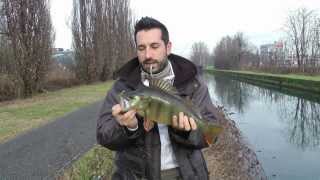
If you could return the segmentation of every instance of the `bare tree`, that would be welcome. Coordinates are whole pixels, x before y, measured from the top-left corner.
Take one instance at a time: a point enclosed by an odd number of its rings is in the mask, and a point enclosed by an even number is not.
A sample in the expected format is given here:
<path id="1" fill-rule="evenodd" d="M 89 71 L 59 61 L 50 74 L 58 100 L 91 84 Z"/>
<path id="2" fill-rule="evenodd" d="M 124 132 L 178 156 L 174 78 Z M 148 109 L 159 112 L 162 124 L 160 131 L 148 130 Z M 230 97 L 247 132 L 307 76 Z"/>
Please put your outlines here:
<path id="1" fill-rule="evenodd" d="M 317 37 L 319 33 L 318 19 L 315 13 L 315 11 L 304 8 L 300 8 L 290 13 L 289 15 L 285 27 L 288 39 L 288 44 L 291 49 L 294 53 L 294 57 L 296 58 L 298 66 L 304 73 L 305 71 L 306 65 L 310 56 L 311 55 L 315 56 L 318 52 L 317 41 Z"/>
<path id="2" fill-rule="evenodd" d="M 214 64 L 215 68 L 222 69 L 228 69 L 233 68 L 232 61 L 232 57 L 230 52 L 231 48 L 232 40 L 230 36 L 227 36 L 222 38 L 215 48 L 213 53 L 214 57 Z"/>
<path id="3" fill-rule="evenodd" d="M 73 39 L 73 43 L 75 55 L 76 64 L 77 66 L 76 71 L 77 77 L 81 80 L 87 81 L 88 82 L 93 77 L 89 75 L 89 69 L 88 71 L 89 64 L 87 64 L 91 61 L 89 55 L 91 49 L 90 45 L 89 36 L 88 38 L 90 28 L 89 25 L 89 19 L 87 18 L 89 9 L 89 5 L 92 1 L 80 0 L 74 0 L 73 3 L 73 20 L 72 25 Z"/>
<path id="4" fill-rule="evenodd" d="M 192 46 L 191 50 L 191 54 L 190 58 L 196 65 L 204 67 L 205 66 L 209 65 L 211 58 L 209 50 L 206 44 L 205 43 L 200 41 L 201 42 L 195 42 Z"/>
<path id="5" fill-rule="evenodd" d="M 320 17 L 315 17 L 314 21 L 313 22 L 313 30 L 311 32 L 311 44 L 310 53 L 310 59 L 309 67 L 315 67 L 320 66 Z"/>
<path id="6" fill-rule="evenodd" d="M 237 32 L 233 39 L 233 44 L 235 60 L 237 61 L 238 66 L 241 66 L 241 62 L 244 56 L 248 49 L 248 43 L 244 36 L 245 35 L 241 32 Z"/>
<path id="7" fill-rule="evenodd" d="M 129 4 L 130 4 L 128 0 L 122 0 L 118 1 L 116 0 L 107 1 L 106 16 L 105 20 L 106 32 L 105 49 L 107 53 L 105 56 L 103 70 L 101 74 L 100 79 L 104 81 L 105 80 L 112 77 L 113 71 L 118 68 L 123 64 L 131 57 L 134 55 L 134 49 L 133 24 L 133 19 L 131 11 Z"/>
<path id="8" fill-rule="evenodd" d="M 17 88 L 20 89 L 20 95 L 24 97 L 30 96 L 39 91 L 43 88 L 44 77 L 47 70 L 51 54 L 54 35 L 50 17 L 49 0 L 1 0 L 2 9 L 1 20 L 1 38 L 3 41 L 2 45 L 10 49 L 6 54 L 11 62 L 7 66 L 7 72 L 17 80 Z"/>
<path id="9" fill-rule="evenodd" d="M 245 66 L 250 63 L 251 64 L 252 64 L 252 60 L 256 59 L 255 51 L 256 51 L 254 47 L 252 45 L 250 46 L 243 33 L 240 32 L 238 33 L 232 37 L 228 36 L 222 38 L 215 48 L 213 54 L 214 61 L 214 65 L 216 68 L 231 69 L 238 69 Z"/>
<path id="10" fill-rule="evenodd" d="M 89 83 L 98 80 L 105 80 L 112 77 L 112 72 L 131 56 L 133 55 L 134 42 L 132 36 L 132 18 L 128 0 L 103 0 L 99 1 L 89 0 L 74 0 L 72 29 L 73 33 L 73 44 L 75 52 L 75 59 L 77 62 L 77 68 L 78 70 L 77 75 L 79 79 Z"/>

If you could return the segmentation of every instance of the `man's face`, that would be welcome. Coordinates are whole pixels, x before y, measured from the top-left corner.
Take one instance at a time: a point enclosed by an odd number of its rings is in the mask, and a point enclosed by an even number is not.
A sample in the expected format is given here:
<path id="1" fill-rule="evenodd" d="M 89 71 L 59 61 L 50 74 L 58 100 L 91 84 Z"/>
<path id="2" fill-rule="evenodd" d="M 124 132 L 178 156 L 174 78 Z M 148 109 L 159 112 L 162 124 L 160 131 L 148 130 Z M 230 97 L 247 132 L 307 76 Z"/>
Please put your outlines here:
<path id="1" fill-rule="evenodd" d="M 167 60 L 167 56 L 171 53 L 171 42 L 169 42 L 166 46 L 165 44 L 161 37 L 162 34 L 160 29 L 156 28 L 152 28 L 154 29 L 147 30 L 143 30 L 139 31 L 136 35 L 137 51 L 137 55 L 140 63 L 145 71 L 150 73 L 150 69 L 152 66 L 152 73 L 157 73 L 161 71 L 165 65 Z"/>

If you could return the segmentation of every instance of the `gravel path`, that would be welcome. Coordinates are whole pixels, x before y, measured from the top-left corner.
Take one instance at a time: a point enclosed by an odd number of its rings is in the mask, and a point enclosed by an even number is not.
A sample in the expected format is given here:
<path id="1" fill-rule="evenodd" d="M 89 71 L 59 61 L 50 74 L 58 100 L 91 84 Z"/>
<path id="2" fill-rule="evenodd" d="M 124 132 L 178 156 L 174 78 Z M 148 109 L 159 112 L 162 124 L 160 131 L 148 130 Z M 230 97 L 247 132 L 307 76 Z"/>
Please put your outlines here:
<path id="1" fill-rule="evenodd" d="M 97 102 L 92 105 L 80 109 L 39 128 L 32 130 L 17 137 L 7 142 L 0 145 L 0 179 L 10 180 L 13 179 L 28 179 L 32 180 L 41 179 L 54 179 L 55 173 L 67 166 L 81 155 L 86 152 L 96 144 L 95 131 L 97 114 L 100 108 L 101 102 Z"/>

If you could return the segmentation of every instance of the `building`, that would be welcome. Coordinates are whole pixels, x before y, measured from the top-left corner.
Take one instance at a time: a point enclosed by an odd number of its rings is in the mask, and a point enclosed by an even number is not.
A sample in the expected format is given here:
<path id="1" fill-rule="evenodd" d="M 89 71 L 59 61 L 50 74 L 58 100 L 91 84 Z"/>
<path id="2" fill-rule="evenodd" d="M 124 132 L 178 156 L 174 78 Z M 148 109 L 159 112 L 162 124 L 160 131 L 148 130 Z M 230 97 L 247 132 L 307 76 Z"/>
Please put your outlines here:
<path id="1" fill-rule="evenodd" d="M 261 64 L 286 64 L 285 59 L 285 43 L 282 41 L 275 41 L 274 43 L 270 44 L 265 44 L 260 46 L 260 58 Z"/>

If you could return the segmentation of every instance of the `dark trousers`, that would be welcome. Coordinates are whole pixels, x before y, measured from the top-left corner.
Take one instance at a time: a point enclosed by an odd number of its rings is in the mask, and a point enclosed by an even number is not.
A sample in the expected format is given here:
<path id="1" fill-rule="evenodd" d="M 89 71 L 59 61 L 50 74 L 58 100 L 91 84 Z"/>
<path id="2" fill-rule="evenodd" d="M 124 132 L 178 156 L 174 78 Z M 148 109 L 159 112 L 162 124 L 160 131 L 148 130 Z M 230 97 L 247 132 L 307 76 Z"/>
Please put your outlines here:
<path id="1" fill-rule="evenodd" d="M 181 178 L 179 171 L 179 168 L 172 168 L 174 169 L 170 169 L 161 171 L 161 180 L 182 180 L 182 176 Z"/>
<path id="2" fill-rule="evenodd" d="M 172 168 L 174 169 L 170 169 L 161 171 L 161 180 L 182 180 L 182 176 L 181 178 L 179 171 L 179 168 Z M 144 178 L 139 178 L 141 179 L 137 179 L 140 180 L 148 180 Z"/>

